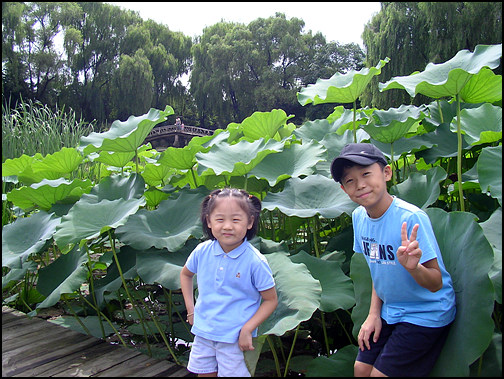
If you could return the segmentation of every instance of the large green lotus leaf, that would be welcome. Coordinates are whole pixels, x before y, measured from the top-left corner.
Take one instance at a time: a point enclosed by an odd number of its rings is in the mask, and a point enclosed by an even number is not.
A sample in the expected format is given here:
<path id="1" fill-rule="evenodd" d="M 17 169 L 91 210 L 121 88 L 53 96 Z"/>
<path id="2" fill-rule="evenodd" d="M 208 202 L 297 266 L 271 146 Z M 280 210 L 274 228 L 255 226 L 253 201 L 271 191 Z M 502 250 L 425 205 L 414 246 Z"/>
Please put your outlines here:
<path id="1" fill-rule="evenodd" d="M 413 172 L 409 175 L 408 179 L 390 188 L 390 193 L 425 210 L 430 205 L 434 203 L 438 198 L 440 194 L 440 186 L 439 182 L 447 178 L 447 172 L 440 166 L 434 166 L 425 173 L 419 172 Z"/>
<path id="2" fill-rule="evenodd" d="M 502 145 L 494 147 L 487 147 L 483 148 L 477 162 L 477 169 L 479 181 L 482 192 L 486 193 L 488 191 L 492 197 L 498 200 L 500 205 L 502 206 Z"/>
<path id="3" fill-rule="evenodd" d="M 288 119 L 294 117 L 294 115 L 286 115 L 285 111 L 278 109 L 274 109 L 269 112 L 255 112 L 250 116 L 244 119 L 241 124 L 243 133 L 247 140 L 252 141 L 264 138 L 267 140 L 275 136 L 281 127 L 285 125 Z"/>
<path id="4" fill-rule="evenodd" d="M 88 270 L 85 264 L 88 260 L 86 249 L 81 249 L 75 246 L 70 252 L 61 256 L 46 267 L 40 268 L 37 286 L 37 290 L 47 298 L 37 305 L 37 309 L 50 307 L 57 303 L 63 294 L 70 294 L 78 291 L 80 286 L 87 280 Z"/>
<path id="5" fill-rule="evenodd" d="M 185 243 L 190 236 L 198 238 L 202 236 L 202 230 L 200 219 L 200 205 L 208 192 L 203 186 L 196 190 L 191 190 L 183 189 L 178 192 L 178 197 L 171 197 L 163 201 L 156 210 L 150 211 L 143 209 L 139 211 L 135 215 L 131 216 L 125 224 L 116 229 L 116 234 L 122 243 L 129 245 L 138 250 L 144 250 L 154 247 L 161 249 L 165 248 L 172 252 L 179 250 Z"/>
<path id="6" fill-rule="evenodd" d="M 139 252 L 137 254 L 136 262 L 138 274 L 144 283 L 149 284 L 159 284 L 168 289 L 172 290 L 176 290 L 180 289 L 180 273 L 188 257 L 199 241 L 195 239 L 191 239 L 183 248 L 176 252 L 170 252 L 165 249 L 151 249 Z"/>
<path id="7" fill-rule="evenodd" d="M 304 142 L 307 142 L 311 140 L 320 141 L 329 133 L 334 133 L 338 130 L 334 123 L 329 123 L 328 119 L 318 119 L 320 120 L 309 121 L 305 122 L 302 126 L 296 129 L 293 133 L 296 137 Z"/>
<path id="8" fill-rule="evenodd" d="M 347 130 L 341 135 L 334 133 L 330 133 L 325 136 L 320 142 L 327 150 L 327 170 L 329 176 L 330 174 L 330 170 L 329 166 L 334 158 L 338 156 L 343 148 L 346 144 L 354 142 L 353 132 L 351 130 Z M 356 134 L 357 142 L 361 142 L 365 140 L 369 139 L 369 135 L 362 129 L 358 129 Z"/>
<path id="9" fill-rule="evenodd" d="M 480 226 L 475 220 L 475 216 L 471 213 L 459 212 L 448 213 L 438 208 L 430 208 L 426 210 L 431 220 L 446 268 L 452 277 L 456 298 L 457 315 L 445 345 L 431 375 L 436 376 L 444 375 L 449 372 L 452 376 L 469 376 L 469 367 L 487 348 L 492 338 L 494 323 L 492 319 L 492 313 L 494 309 L 494 290 L 488 275 L 493 261 L 493 251 Z"/>
<path id="10" fill-rule="evenodd" d="M 7 159 L 2 165 L 2 176 L 5 177 L 10 176 L 14 176 L 12 175 L 18 176 L 24 172 L 28 168 L 32 165 L 34 161 L 42 159 L 42 155 L 39 153 L 37 153 L 33 156 L 29 156 L 23 153 L 19 158 Z"/>
<path id="11" fill-rule="evenodd" d="M 383 91 L 391 89 L 405 89 L 411 97 L 415 97 L 417 93 L 434 98 L 452 97 L 460 93 L 466 84 L 470 81 L 472 76 L 478 73 L 482 68 L 486 66 L 493 69 L 500 65 L 500 58 L 502 55 L 502 44 L 496 45 L 477 45 L 473 53 L 468 50 L 460 50 L 452 59 L 440 64 L 429 63 L 423 72 L 418 73 L 414 73 L 408 76 L 397 76 L 384 83 L 379 83 L 379 90 Z M 493 92 L 493 86 L 489 90 Z"/>
<path id="12" fill-rule="evenodd" d="M 273 210 L 277 208 L 283 213 L 289 216 L 297 216 L 303 218 L 312 217 L 319 213 L 322 217 L 329 218 L 334 218 L 338 217 L 343 213 L 350 215 L 357 205 L 349 199 L 348 195 L 341 189 L 340 185 L 333 180 L 321 175 L 312 175 L 303 179 L 297 178 L 291 178 L 286 182 L 284 190 L 279 193 L 268 193 L 264 199 L 263 204 L 263 209 Z"/>
<path id="13" fill-rule="evenodd" d="M 272 186 L 285 179 L 291 177 L 298 177 L 304 175 L 309 175 L 313 173 L 316 163 L 324 158 L 325 151 L 324 147 L 315 141 L 309 140 L 302 145 L 296 144 L 292 144 L 281 152 L 268 155 L 249 172 L 248 175 L 266 179 L 269 183 Z"/>
<path id="14" fill-rule="evenodd" d="M 121 198 L 113 200 L 103 199 L 97 202 L 91 197 L 84 195 L 69 211 L 62 219 L 56 230 L 54 237 L 57 245 L 61 247 L 73 243 L 78 243 L 84 239 L 89 240 L 98 237 L 103 233 L 111 229 L 116 228 L 125 223 L 128 217 L 136 213 L 141 206 L 145 205 L 145 199 L 144 197 L 125 200 Z"/>
<path id="15" fill-rule="evenodd" d="M 191 169 L 196 163 L 195 157 L 197 152 L 203 151 L 207 151 L 211 148 L 207 147 L 207 148 L 201 145 L 188 145 L 181 148 L 169 147 L 163 152 L 157 162 L 167 167 L 174 168 L 180 170 L 184 170 Z"/>
<path id="16" fill-rule="evenodd" d="M 32 168 L 34 172 L 43 171 L 55 171 L 61 174 L 65 174 L 70 173 L 76 169 L 82 161 L 83 159 L 82 155 L 74 148 L 70 148 L 64 147 L 60 150 L 52 154 L 47 154 L 43 159 L 34 161 L 32 164 Z"/>
<path id="17" fill-rule="evenodd" d="M 427 135 L 427 133 L 420 135 L 416 135 L 413 137 L 404 137 L 394 141 L 393 145 L 394 161 L 397 161 L 404 153 L 409 154 L 419 152 L 428 149 L 432 148 L 435 144 L 428 138 L 423 137 Z M 383 153 L 384 150 L 386 157 L 391 158 L 391 143 L 384 143 L 370 138 L 370 142 L 380 149 Z"/>
<path id="18" fill-rule="evenodd" d="M 278 305 L 273 313 L 259 327 L 258 335 L 267 334 L 272 334 L 282 336 L 286 332 L 295 328 L 302 322 L 308 320 L 320 305 L 320 299 L 322 290 L 319 281 L 314 279 L 305 265 L 293 263 L 285 253 L 275 253 L 265 254 L 274 277 L 275 281 L 275 286 L 278 297 Z"/>
<path id="19" fill-rule="evenodd" d="M 106 177 L 100 181 L 98 185 L 93 188 L 89 194 L 85 194 L 81 199 L 86 199 L 87 202 L 97 203 L 105 199 L 110 200 L 114 200 L 122 198 L 126 200 L 131 199 L 137 199 L 143 196 L 145 184 L 143 177 L 141 175 L 135 174 L 125 177 L 113 174 L 113 175 Z"/>
<path id="20" fill-rule="evenodd" d="M 69 197 L 75 198 L 74 202 L 85 193 L 90 191 L 93 183 L 88 179 L 84 180 L 76 179 L 70 182 L 64 179 L 50 180 L 43 179 L 41 182 L 32 184 L 30 187 L 21 187 L 13 190 L 7 194 L 7 199 L 20 208 L 25 209 L 32 207 L 37 206 L 46 211 L 50 210 L 53 205 Z"/>
<path id="21" fill-rule="evenodd" d="M 495 289 L 495 300 L 500 304 L 502 304 L 502 208 L 498 208 L 490 217 L 488 220 L 480 224 L 487 239 L 493 248 L 494 254 L 494 261 L 491 269 L 489 275 Z"/>
<path id="22" fill-rule="evenodd" d="M 486 103 L 477 108 L 467 109 L 461 110 L 460 115 L 461 129 L 464 134 L 464 138 L 467 143 L 471 145 L 476 145 L 496 142 L 502 139 L 502 108 Z M 453 119 L 450 126 L 451 131 L 456 133 L 457 129 L 456 119 Z"/>
<path id="23" fill-rule="evenodd" d="M 32 165 L 36 162 L 43 160 L 41 153 L 37 153 L 33 156 L 29 156 L 24 154 L 20 157 L 6 160 L 2 165 L 2 177 L 16 176 L 18 180 L 28 185 L 39 182 L 44 179 L 58 179 L 62 175 L 55 171 L 40 171 L 34 172 Z"/>
<path id="24" fill-rule="evenodd" d="M 144 168 L 142 175 L 146 183 L 150 186 L 157 186 L 163 184 L 163 185 L 168 181 L 170 176 L 176 173 L 176 170 L 168 166 L 157 163 L 147 163 Z"/>
<path id="25" fill-rule="evenodd" d="M 46 241 L 52 237 L 56 229 L 56 227 L 60 222 L 60 218 L 55 216 L 54 213 L 48 213 L 44 211 L 40 211 L 28 217 L 18 218 L 13 222 L 4 226 L 2 230 L 2 267 L 21 269 L 23 264 L 30 255 L 40 252 L 46 245 Z"/>
<path id="26" fill-rule="evenodd" d="M 354 286 L 355 300 L 356 304 L 352 311 L 351 317 L 354 325 L 352 330 L 352 334 L 356 340 L 361 326 L 369 314 L 369 309 L 372 292 L 372 281 L 368 264 L 367 263 L 363 254 L 359 253 L 354 253 L 352 256 L 350 266 L 350 278 L 352 279 Z"/>
<path id="27" fill-rule="evenodd" d="M 385 111 L 381 110 L 374 111 L 369 123 L 362 128 L 374 139 L 384 143 L 392 143 L 401 138 L 411 131 L 414 126 L 425 117 L 424 113 L 417 107 L 412 105 L 402 105 L 398 108 L 391 108 Z"/>
<path id="28" fill-rule="evenodd" d="M 436 128 L 435 131 L 421 135 L 414 136 L 409 139 L 411 143 L 418 143 L 418 147 L 423 145 L 427 146 L 430 145 L 436 147 L 419 151 L 415 154 L 419 157 L 423 158 L 429 164 L 431 164 L 441 157 L 457 157 L 457 134 L 450 131 L 449 123 L 443 123 Z M 462 150 L 465 151 L 470 148 L 463 138 L 462 143 Z"/>
<path id="29" fill-rule="evenodd" d="M 167 199 L 170 196 L 157 188 L 153 187 L 150 188 L 144 194 L 144 196 L 146 200 L 146 204 L 148 207 L 152 207 L 154 208 L 158 206 L 162 201 Z"/>
<path id="30" fill-rule="evenodd" d="M 483 102 L 493 103 L 502 99 L 502 76 L 494 74 L 493 71 L 488 68 L 484 67 L 475 75 L 474 75 L 464 87 L 460 93 L 461 102 L 470 103 L 485 103 Z"/>
<path id="31" fill-rule="evenodd" d="M 115 259 L 112 258 L 112 262 L 108 268 L 106 276 L 94 282 L 95 294 L 97 302 L 99 306 L 103 303 L 105 292 L 116 292 L 122 285 L 122 281 Z M 134 279 L 138 276 L 136 264 L 137 255 L 138 251 L 128 246 L 122 246 L 117 253 L 117 257 L 124 279 L 129 280 Z"/>
<path id="32" fill-rule="evenodd" d="M 482 359 L 479 359 L 471 365 L 470 372 L 469 376 L 474 377 L 502 377 L 502 332 L 494 332 L 493 336 L 492 341 L 489 347 L 485 352 L 482 357 Z"/>
<path id="33" fill-rule="evenodd" d="M 119 152 L 105 151 L 101 151 L 99 155 L 95 160 L 96 161 L 101 162 L 108 165 L 116 167 L 123 167 L 132 160 L 135 155 L 135 152 Z"/>
<path id="34" fill-rule="evenodd" d="M 151 108 L 148 113 L 141 116 L 130 116 L 127 121 L 123 122 L 117 120 L 112 123 L 111 128 L 107 132 L 99 133 L 94 132 L 87 136 L 81 137 L 80 144 L 78 149 L 84 152 L 85 155 L 102 150 L 118 152 L 134 152 L 138 147 L 142 145 L 145 139 L 154 126 L 166 120 L 166 118 L 174 113 L 173 108 L 167 105 L 164 111 Z"/>
<path id="35" fill-rule="evenodd" d="M 301 263 L 305 264 L 311 274 L 315 279 L 319 280 L 322 290 L 319 309 L 325 312 L 331 312 L 340 309 L 350 309 L 355 303 L 354 291 L 352 281 L 343 272 L 341 268 L 341 263 L 334 261 L 323 260 L 308 254 L 304 250 L 298 253 L 289 257 L 294 263 Z"/>
<path id="36" fill-rule="evenodd" d="M 283 150 L 286 140 L 279 142 L 271 139 L 266 142 L 263 138 L 252 142 L 244 140 L 232 145 L 224 142 L 214 146 L 206 153 L 200 152 L 195 155 L 198 162 L 198 175 L 215 175 L 226 174 L 234 176 L 241 176 L 246 174 L 258 164 L 265 157 L 270 154 L 279 152 Z"/>
<path id="37" fill-rule="evenodd" d="M 358 351 L 358 347 L 354 345 L 348 345 L 338 349 L 335 353 L 328 357 L 323 356 L 319 356 L 309 363 L 307 368 L 306 377 L 354 377 L 354 366 Z"/>
<path id="38" fill-rule="evenodd" d="M 362 93 L 365 88 L 374 76 L 379 75 L 383 66 L 391 60 L 387 57 L 379 62 L 376 67 L 364 68 L 359 71 L 352 70 L 345 74 L 335 73 L 330 79 L 318 79 L 315 84 L 311 84 L 306 87 L 301 89 L 297 94 L 297 99 L 302 106 L 313 102 L 314 105 L 325 103 L 353 103 Z"/>

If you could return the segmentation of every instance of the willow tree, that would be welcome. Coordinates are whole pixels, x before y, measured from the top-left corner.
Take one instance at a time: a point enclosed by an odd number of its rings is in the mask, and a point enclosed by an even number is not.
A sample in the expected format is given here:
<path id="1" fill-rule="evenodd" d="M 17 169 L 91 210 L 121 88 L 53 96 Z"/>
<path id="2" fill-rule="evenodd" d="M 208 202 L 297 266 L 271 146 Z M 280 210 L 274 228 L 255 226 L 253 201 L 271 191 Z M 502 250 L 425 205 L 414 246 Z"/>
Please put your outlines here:
<path id="1" fill-rule="evenodd" d="M 383 2 L 380 11 L 366 24 L 362 36 L 367 53 L 366 66 L 370 67 L 375 62 L 386 57 L 390 57 L 390 62 L 384 69 L 379 78 L 375 78 L 361 97 L 362 104 L 382 108 L 397 107 L 403 104 L 414 103 L 418 105 L 429 101 L 420 94 L 413 100 L 403 91 L 394 91 L 378 92 L 378 81 L 385 82 L 393 76 L 404 76 L 423 69 L 428 62 L 441 63 L 453 57 L 459 50 L 466 49 L 473 51 L 477 44 L 496 44 L 502 42 L 502 2 Z"/>

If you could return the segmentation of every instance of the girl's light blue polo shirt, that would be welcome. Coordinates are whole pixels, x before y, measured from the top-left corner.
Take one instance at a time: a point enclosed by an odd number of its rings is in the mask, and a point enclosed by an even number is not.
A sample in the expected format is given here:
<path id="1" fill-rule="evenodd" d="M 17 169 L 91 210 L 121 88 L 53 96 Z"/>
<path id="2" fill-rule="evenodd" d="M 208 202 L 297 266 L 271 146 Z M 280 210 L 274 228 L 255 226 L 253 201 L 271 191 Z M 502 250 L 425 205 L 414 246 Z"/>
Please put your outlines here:
<path id="1" fill-rule="evenodd" d="M 228 253 L 224 252 L 217 240 L 209 240 L 199 244 L 188 257 L 186 264 L 187 269 L 196 274 L 198 289 L 198 295 L 195 306 L 194 321 L 191 331 L 194 334 L 214 341 L 232 343 L 237 342 L 241 328 L 256 312 L 260 305 L 262 299 L 259 291 L 263 291 L 271 288 L 275 285 L 272 273 L 265 257 L 245 239 L 241 245 Z M 257 329 L 251 334 L 255 337 L 257 333 Z"/>

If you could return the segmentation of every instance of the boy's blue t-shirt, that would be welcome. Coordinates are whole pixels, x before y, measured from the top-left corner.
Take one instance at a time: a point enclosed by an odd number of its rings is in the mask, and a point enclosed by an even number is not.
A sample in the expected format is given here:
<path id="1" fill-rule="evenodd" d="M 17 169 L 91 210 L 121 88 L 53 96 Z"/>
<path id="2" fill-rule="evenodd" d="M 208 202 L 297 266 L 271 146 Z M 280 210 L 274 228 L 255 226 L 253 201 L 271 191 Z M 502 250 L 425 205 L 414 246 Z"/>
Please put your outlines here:
<path id="1" fill-rule="evenodd" d="M 363 253 L 369 266 L 376 293 L 383 302 L 381 317 L 391 324 L 402 322 L 406 322 L 422 326 L 433 327 L 445 326 L 454 320 L 456 311 L 455 304 L 455 295 L 451 278 L 445 268 L 440 250 L 427 214 L 417 207 L 398 198 L 394 197 L 393 201 L 388 209 L 380 218 L 376 219 L 369 217 L 364 207 L 360 206 L 353 211 L 352 216 L 354 235 L 354 252 Z M 396 253 L 401 244 L 401 229 L 403 221 L 407 222 L 407 235 L 410 236 L 414 225 L 419 224 L 417 239 L 422 253 L 420 264 L 436 257 L 441 271 L 443 284 L 442 289 L 436 292 L 432 292 L 418 284 L 397 259 Z"/>
<path id="2" fill-rule="evenodd" d="M 265 257 L 245 239 L 241 245 L 228 253 L 224 252 L 217 240 L 209 240 L 199 244 L 188 257 L 186 264 L 187 269 L 196 274 L 198 289 L 198 295 L 195 306 L 194 321 L 191 331 L 194 334 L 213 341 L 232 343 L 237 342 L 241 328 L 256 312 L 260 305 L 262 297 L 259 292 L 269 289 L 275 286 L 273 275 Z M 257 328 L 252 335 L 257 337 Z"/>

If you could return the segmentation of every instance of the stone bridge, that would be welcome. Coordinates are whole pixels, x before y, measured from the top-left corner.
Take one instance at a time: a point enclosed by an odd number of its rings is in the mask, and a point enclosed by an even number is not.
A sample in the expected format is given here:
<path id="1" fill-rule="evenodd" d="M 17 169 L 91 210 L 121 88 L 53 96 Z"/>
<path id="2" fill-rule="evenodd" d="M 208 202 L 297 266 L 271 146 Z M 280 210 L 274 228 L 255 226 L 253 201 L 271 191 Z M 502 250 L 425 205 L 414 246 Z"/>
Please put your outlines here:
<path id="1" fill-rule="evenodd" d="M 193 126 L 181 125 L 166 125 L 162 126 L 157 126 L 153 128 L 144 141 L 144 143 L 150 142 L 153 148 L 159 151 L 164 151 L 166 148 L 171 146 L 176 147 L 183 147 L 195 136 L 204 136 L 213 135 L 213 130 L 211 130 Z"/>

